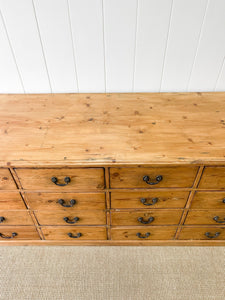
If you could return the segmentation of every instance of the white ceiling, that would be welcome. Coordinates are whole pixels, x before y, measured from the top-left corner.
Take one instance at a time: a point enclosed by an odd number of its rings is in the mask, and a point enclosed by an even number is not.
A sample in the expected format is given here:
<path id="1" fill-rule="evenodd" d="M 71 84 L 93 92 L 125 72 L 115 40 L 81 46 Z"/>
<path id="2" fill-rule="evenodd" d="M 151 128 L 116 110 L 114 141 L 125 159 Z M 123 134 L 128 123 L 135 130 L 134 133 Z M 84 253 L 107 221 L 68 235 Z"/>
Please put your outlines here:
<path id="1" fill-rule="evenodd" d="M 225 91 L 225 0 L 32 0 L 0 0 L 0 93 L 38 93 L 87 92 L 145 92 L 188 91 Z"/>

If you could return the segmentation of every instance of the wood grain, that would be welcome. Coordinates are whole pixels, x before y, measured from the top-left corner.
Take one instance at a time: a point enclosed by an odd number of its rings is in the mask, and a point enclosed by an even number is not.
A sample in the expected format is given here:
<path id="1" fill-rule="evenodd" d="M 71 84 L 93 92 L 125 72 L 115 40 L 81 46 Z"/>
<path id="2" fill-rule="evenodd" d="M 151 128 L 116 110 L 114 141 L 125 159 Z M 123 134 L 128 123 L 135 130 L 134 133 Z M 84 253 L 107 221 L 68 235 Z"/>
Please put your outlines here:
<path id="1" fill-rule="evenodd" d="M 171 239 L 175 236 L 176 227 L 172 226 L 164 227 L 157 226 L 155 227 L 148 227 L 142 228 L 138 227 L 134 228 L 122 228 L 124 229 L 116 228 L 112 228 L 111 230 L 111 234 L 112 240 L 162 240 L 160 239 L 165 240 Z M 141 233 L 141 237 L 146 235 L 146 233 L 150 233 L 150 236 L 145 238 L 144 239 L 140 238 L 135 234 L 140 233 Z"/>
<path id="2" fill-rule="evenodd" d="M 34 225 L 31 217 L 28 211 L 24 211 L 20 210 L 19 211 L 15 210 L 0 210 L 0 217 L 4 217 L 4 221 L 0 223 L 0 227 L 7 225 Z"/>
<path id="3" fill-rule="evenodd" d="M 111 188 L 147 188 L 152 189 L 164 187 L 192 187 L 198 168 L 196 167 L 192 167 L 186 166 L 188 167 L 156 167 L 148 168 L 144 167 L 136 168 L 110 168 L 110 184 Z M 145 175 L 149 176 L 149 181 L 157 184 L 154 185 L 150 185 L 146 183 L 143 179 Z M 159 182 L 156 181 L 157 176 L 162 175 L 163 179 Z"/>
<path id="4" fill-rule="evenodd" d="M 34 212 L 39 224 L 42 225 L 64 225 L 71 226 L 71 224 L 67 223 L 64 219 L 66 216 L 69 220 L 67 221 L 74 222 L 74 217 L 78 217 L 79 219 L 74 225 L 73 223 L 74 226 L 85 225 L 106 225 L 106 212 L 101 210 L 88 210 L 86 211 L 78 210 L 71 212 L 65 209 L 64 211 L 54 211 L 52 212 L 51 210 L 45 211 L 36 211 Z"/>
<path id="5" fill-rule="evenodd" d="M 155 210 L 148 210 L 134 211 L 130 211 L 126 212 L 117 210 L 116 212 L 112 211 L 111 214 L 111 219 L 112 225 L 136 225 L 136 226 L 140 225 L 144 226 L 165 225 L 172 225 L 179 224 L 180 218 L 181 218 L 182 210 L 162 210 L 159 209 Z M 140 222 L 138 220 L 139 217 L 143 218 L 143 222 L 147 222 L 151 216 L 155 219 L 151 223 L 144 225 Z"/>
<path id="6" fill-rule="evenodd" d="M 191 209 L 225 209 L 225 191 L 215 192 L 203 192 L 197 191 L 195 194 L 193 199 L 191 203 Z"/>
<path id="7" fill-rule="evenodd" d="M 0 168 L 0 190 L 9 190 L 13 189 L 12 190 L 16 189 L 16 186 L 10 173 L 8 169 L 4 169 Z"/>
<path id="8" fill-rule="evenodd" d="M 212 227 L 183 227 L 180 234 L 179 239 L 182 240 L 214 240 L 224 240 L 225 238 L 225 227 L 216 227 L 210 226 Z M 211 236 L 213 236 L 218 232 L 220 233 L 219 236 L 212 239 L 207 237 L 204 233 L 209 232 Z"/>
<path id="9" fill-rule="evenodd" d="M 131 165 L 144 164 L 187 164 L 191 163 L 200 164 L 207 163 L 224 164 L 224 118 L 225 92 L 217 93 L 178 93 L 100 94 L 67 94 L 15 95 L 0 95 L 0 143 L 2 148 L 8 150 L 0 152 L 0 166 L 5 166 L 9 163 L 14 166 L 41 166 L 53 165 L 70 166 L 76 164 L 86 165 L 127 164 Z"/>
<path id="10" fill-rule="evenodd" d="M 220 226 L 224 224 L 225 226 L 225 209 L 221 210 L 215 210 L 211 209 L 213 210 L 190 210 L 185 221 L 185 226 L 186 224 L 189 225 L 220 225 Z M 212 218 L 217 217 L 218 217 L 218 221 L 217 222 Z M 223 222 L 221 223 L 218 222 Z"/>
<path id="11" fill-rule="evenodd" d="M 67 191 L 73 189 L 104 189 L 104 172 L 102 168 L 84 168 L 82 169 L 76 168 L 74 169 L 16 169 L 16 173 L 17 173 L 20 181 L 24 189 L 48 190 L 59 191 Z M 64 179 L 66 177 L 70 177 L 70 182 L 65 186 L 59 186 L 53 183 L 51 180 L 52 177 L 56 177 L 59 184 L 65 184 Z"/>
<path id="12" fill-rule="evenodd" d="M 225 167 L 206 167 L 204 170 L 203 175 L 200 182 L 198 187 L 204 189 L 210 188 L 215 189 L 225 189 Z"/>
<path id="13" fill-rule="evenodd" d="M 38 193 L 25 192 L 25 198 L 28 205 L 31 209 L 36 210 L 65 210 L 69 212 L 73 211 L 82 210 L 98 210 L 98 209 L 102 210 L 106 208 L 105 201 L 105 193 L 56 193 L 52 192 L 50 193 L 46 193 L 36 192 Z M 66 208 L 60 205 L 58 201 L 59 199 L 63 199 L 66 205 L 70 204 L 70 199 L 74 199 L 76 202 L 74 206 Z"/>
<path id="14" fill-rule="evenodd" d="M 5 236 L 11 236 L 13 232 L 17 233 L 17 234 L 14 238 L 10 239 L 5 239 L 0 236 L 0 241 L 3 242 L 3 241 L 10 242 L 16 240 L 36 240 L 40 239 L 39 235 L 35 227 L 33 226 L 3 226 L 1 227 L 0 228 L 0 233 L 4 235 Z"/>
<path id="15" fill-rule="evenodd" d="M 9 210 L 9 209 L 11 210 L 26 209 L 26 207 L 19 193 L 17 192 L 18 193 L 3 192 L 5 193 L 0 193 L 0 209 Z"/>
<path id="16" fill-rule="evenodd" d="M 107 238 L 106 235 L 106 228 L 102 227 L 90 227 L 92 226 L 86 227 L 68 226 L 64 227 L 60 226 L 46 226 L 41 228 L 46 240 L 74 240 L 72 241 L 81 240 L 103 240 Z M 75 237 L 78 233 L 81 233 L 81 237 L 77 238 L 72 238 L 68 236 L 68 233 L 72 233 Z"/>

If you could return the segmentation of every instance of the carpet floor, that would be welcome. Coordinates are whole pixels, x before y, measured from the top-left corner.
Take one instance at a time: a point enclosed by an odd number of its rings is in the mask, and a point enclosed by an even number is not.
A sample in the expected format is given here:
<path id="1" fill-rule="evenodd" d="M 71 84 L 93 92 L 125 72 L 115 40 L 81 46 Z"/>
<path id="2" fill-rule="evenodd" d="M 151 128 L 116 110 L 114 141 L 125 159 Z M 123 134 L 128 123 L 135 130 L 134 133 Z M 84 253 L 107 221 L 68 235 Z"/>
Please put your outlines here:
<path id="1" fill-rule="evenodd" d="M 96 247 L 66 247 L 62 246 L 50 247 L 21 246 L 19 247 L 0 247 L 0 299 L 5 300 L 73 300 L 109 300 L 113 299 L 130 300 L 145 299 L 162 300 L 205 300 L 210 299 L 225 300 L 225 251 L 224 247 Z"/>

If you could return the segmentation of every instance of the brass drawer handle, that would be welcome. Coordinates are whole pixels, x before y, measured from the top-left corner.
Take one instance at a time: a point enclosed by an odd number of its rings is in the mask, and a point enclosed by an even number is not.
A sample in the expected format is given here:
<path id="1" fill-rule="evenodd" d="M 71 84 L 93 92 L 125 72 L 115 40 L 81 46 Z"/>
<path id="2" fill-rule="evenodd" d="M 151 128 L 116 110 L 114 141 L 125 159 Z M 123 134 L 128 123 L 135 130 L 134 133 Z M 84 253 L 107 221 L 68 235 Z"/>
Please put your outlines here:
<path id="1" fill-rule="evenodd" d="M 217 232 L 213 235 L 212 236 L 210 232 L 206 232 L 205 235 L 207 237 L 211 239 L 216 238 L 220 235 L 220 232 Z"/>
<path id="2" fill-rule="evenodd" d="M 154 217 L 148 217 L 150 218 L 146 221 L 143 220 L 143 217 L 140 217 L 136 220 L 139 220 L 137 221 L 143 224 L 149 224 L 153 222 L 154 221 Z"/>
<path id="3" fill-rule="evenodd" d="M 147 184 L 152 185 L 156 185 L 157 184 L 163 180 L 163 176 L 161 175 L 156 176 L 155 180 L 157 181 L 154 182 L 149 180 L 152 180 L 148 177 L 150 176 L 145 175 L 144 177 L 143 175 L 143 182 L 144 180 Z"/>
<path id="4" fill-rule="evenodd" d="M 73 219 L 74 221 L 69 220 L 69 218 L 68 217 L 64 217 L 64 221 L 67 223 L 72 224 L 78 223 L 76 222 L 80 220 L 79 219 L 78 217 L 74 217 Z"/>
<path id="5" fill-rule="evenodd" d="M 139 238 L 143 238 L 141 239 L 148 238 L 150 236 L 150 232 L 145 233 L 145 235 L 143 235 L 139 232 L 135 235 Z"/>
<path id="6" fill-rule="evenodd" d="M 222 220 L 220 221 L 219 219 L 221 218 L 218 216 L 214 216 L 216 217 L 212 217 L 214 218 L 212 219 L 218 223 L 225 223 L 225 218 Z"/>
<path id="7" fill-rule="evenodd" d="M 64 207 L 72 207 L 76 204 L 76 200 L 72 199 L 70 200 L 70 204 L 65 204 L 65 201 L 63 199 L 59 199 L 58 202 L 58 203 Z"/>
<path id="8" fill-rule="evenodd" d="M 17 233 L 15 232 L 14 232 L 10 235 L 12 236 L 3 235 L 5 234 L 0 233 L 0 237 L 6 239 L 11 239 L 15 237 L 16 235 L 17 237 Z"/>
<path id="9" fill-rule="evenodd" d="M 140 200 L 142 204 L 147 205 L 145 206 L 150 206 L 156 204 L 158 202 L 158 198 L 152 198 L 151 201 L 153 203 L 148 203 L 150 202 L 146 203 L 147 199 L 145 198 L 141 198 Z"/>
<path id="10" fill-rule="evenodd" d="M 0 218 L 0 223 L 2 223 L 6 220 L 5 219 L 2 215 Z"/>
<path id="11" fill-rule="evenodd" d="M 68 185 L 71 180 L 70 177 L 65 177 L 64 180 L 65 184 L 62 184 L 58 183 L 58 181 L 57 177 L 53 177 L 52 176 L 51 181 L 58 186 L 64 186 Z"/>
<path id="12" fill-rule="evenodd" d="M 68 233 L 68 236 L 71 238 L 79 238 L 83 235 L 81 233 L 77 233 L 77 235 L 73 235 L 72 233 Z"/>

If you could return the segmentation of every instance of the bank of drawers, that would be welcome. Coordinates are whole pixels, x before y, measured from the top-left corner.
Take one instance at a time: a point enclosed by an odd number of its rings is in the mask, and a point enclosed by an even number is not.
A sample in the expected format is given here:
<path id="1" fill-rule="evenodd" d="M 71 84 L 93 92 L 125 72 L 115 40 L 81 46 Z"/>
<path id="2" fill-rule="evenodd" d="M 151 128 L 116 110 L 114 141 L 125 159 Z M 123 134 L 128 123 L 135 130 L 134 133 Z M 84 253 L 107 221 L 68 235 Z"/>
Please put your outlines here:
<path id="1" fill-rule="evenodd" d="M 188 209 L 186 207 L 198 170 L 197 166 L 173 167 L 164 166 L 160 167 L 119 167 L 109 169 L 109 178 L 110 198 L 106 206 L 106 191 L 105 172 L 104 168 L 28 168 L 15 169 L 21 189 L 21 195 L 17 190 L 17 185 L 8 169 L 0 169 L 0 222 L 0 239 L 28 239 L 33 240 L 43 238 L 47 240 L 93 240 L 93 241 L 110 239 L 115 240 L 170 240 L 174 239 L 187 240 L 223 240 L 225 236 L 225 167 L 205 167 L 203 174 L 195 190 L 193 198 Z"/>

